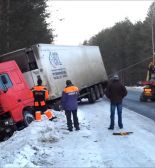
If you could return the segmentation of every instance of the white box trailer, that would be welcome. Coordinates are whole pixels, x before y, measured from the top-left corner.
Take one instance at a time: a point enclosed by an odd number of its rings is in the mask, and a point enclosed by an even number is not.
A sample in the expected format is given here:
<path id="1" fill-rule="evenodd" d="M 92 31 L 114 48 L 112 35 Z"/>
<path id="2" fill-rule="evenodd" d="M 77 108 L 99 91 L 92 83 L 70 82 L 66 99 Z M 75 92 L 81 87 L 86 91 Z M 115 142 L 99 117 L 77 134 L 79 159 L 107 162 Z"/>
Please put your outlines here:
<path id="1" fill-rule="evenodd" d="M 46 85 L 49 91 L 50 100 L 55 100 L 60 98 L 62 94 L 63 88 L 64 90 L 66 80 L 71 80 L 73 84 L 75 84 L 80 90 L 80 98 L 88 98 L 89 102 L 93 103 L 97 99 L 103 96 L 103 91 L 106 85 L 107 77 L 106 71 L 104 65 L 98 46 L 69 46 L 46 44 L 37 44 L 29 48 L 25 48 L 12 52 L 5 54 L 0 57 L 0 62 L 11 60 L 15 60 L 19 66 L 25 77 L 30 86 L 31 87 L 37 84 L 37 80 L 39 76 L 43 80 L 43 84 Z"/>

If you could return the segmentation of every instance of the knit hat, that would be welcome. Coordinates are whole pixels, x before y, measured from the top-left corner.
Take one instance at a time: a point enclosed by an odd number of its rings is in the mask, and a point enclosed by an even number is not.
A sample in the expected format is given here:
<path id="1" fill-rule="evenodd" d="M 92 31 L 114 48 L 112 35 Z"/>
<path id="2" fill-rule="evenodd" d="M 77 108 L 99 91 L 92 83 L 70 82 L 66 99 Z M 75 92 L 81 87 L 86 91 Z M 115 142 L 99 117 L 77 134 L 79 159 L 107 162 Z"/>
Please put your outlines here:
<path id="1" fill-rule="evenodd" d="M 67 86 L 72 84 L 71 80 L 66 80 L 66 84 Z"/>

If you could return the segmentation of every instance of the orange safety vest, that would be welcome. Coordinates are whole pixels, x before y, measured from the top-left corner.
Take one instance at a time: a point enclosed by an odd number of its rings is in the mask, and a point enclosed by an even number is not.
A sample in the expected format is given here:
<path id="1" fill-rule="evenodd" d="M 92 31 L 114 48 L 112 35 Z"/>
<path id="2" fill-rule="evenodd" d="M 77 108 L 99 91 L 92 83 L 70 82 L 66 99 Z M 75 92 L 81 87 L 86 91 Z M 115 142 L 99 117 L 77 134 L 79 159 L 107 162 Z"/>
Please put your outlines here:
<path id="1" fill-rule="evenodd" d="M 45 106 L 46 104 L 46 100 L 47 100 L 49 96 L 47 88 L 44 86 L 35 86 L 31 89 L 33 94 L 34 100 L 34 106 L 36 107 L 41 106 Z"/>
<path id="2" fill-rule="evenodd" d="M 64 92 L 67 93 L 74 92 L 78 92 L 79 91 L 78 87 L 74 86 L 69 86 L 65 88 L 64 87 Z"/>

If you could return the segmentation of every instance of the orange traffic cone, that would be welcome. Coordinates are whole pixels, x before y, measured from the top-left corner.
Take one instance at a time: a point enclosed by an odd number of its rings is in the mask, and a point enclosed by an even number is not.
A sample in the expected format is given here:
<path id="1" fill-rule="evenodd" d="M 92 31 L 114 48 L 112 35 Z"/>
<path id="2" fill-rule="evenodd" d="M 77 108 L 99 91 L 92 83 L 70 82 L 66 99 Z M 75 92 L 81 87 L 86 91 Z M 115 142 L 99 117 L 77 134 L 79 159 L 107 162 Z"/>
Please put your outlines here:
<path id="1" fill-rule="evenodd" d="M 48 110 L 45 111 L 45 115 L 46 115 L 48 119 L 52 119 L 53 117 L 53 112 L 52 111 L 48 109 Z"/>
<path id="2" fill-rule="evenodd" d="M 36 111 L 35 113 L 35 117 L 36 121 L 41 121 L 41 111 Z"/>

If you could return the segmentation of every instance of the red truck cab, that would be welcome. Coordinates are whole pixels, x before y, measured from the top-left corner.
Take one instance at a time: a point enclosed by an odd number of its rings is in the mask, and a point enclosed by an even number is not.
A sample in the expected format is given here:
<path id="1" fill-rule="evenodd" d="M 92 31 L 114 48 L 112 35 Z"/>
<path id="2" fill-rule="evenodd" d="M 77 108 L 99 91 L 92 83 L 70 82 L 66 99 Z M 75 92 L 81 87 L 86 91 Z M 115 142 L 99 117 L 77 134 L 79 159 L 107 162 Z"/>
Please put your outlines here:
<path id="1" fill-rule="evenodd" d="M 19 123 L 24 123 L 27 127 L 31 121 L 32 121 L 34 117 L 33 112 L 33 99 L 32 94 L 28 85 L 23 75 L 15 61 L 8 61 L 6 62 L 0 63 L 0 139 L 4 139 L 4 134 L 12 132 L 14 127 L 15 126 Z"/>

